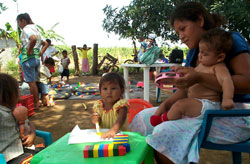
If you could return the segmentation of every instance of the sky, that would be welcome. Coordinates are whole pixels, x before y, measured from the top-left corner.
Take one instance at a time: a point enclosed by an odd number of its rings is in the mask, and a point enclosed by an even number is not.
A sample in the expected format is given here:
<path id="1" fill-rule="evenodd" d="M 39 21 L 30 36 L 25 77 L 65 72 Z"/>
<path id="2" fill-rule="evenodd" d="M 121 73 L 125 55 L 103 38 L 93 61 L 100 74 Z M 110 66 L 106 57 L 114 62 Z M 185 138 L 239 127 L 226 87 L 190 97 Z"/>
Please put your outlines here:
<path id="1" fill-rule="evenodd" d="M 29 13 L 34 23 L 42 26 L 45 30 L 49 30 L 52 26 L 59 22 L 59 24 L 54 29 L 55 32 L 64 38 L 65 43 L 69 46 L 73 45 L 80 46 L 86 44 L 91 47 L 96 43 L 97 43 L 99 47 L 132 47 L 132 40 L 123 39 L 119 40 L 119 36 L 105 32 L 102 27 L 102 22 L 105 17 L 102 9 L 108 4 L 119 8 L 130 4 L 131 0 L 66 0 L 17 0 L 16 3 L 11 0 L 1 0 L 8 9 L 4 11 L 0 15 L 0 28 L 5 29 L 4 24 L 9 21 L 13 28 L 17 29 L 16 17 L 18 14 L 27 12 Z"/>

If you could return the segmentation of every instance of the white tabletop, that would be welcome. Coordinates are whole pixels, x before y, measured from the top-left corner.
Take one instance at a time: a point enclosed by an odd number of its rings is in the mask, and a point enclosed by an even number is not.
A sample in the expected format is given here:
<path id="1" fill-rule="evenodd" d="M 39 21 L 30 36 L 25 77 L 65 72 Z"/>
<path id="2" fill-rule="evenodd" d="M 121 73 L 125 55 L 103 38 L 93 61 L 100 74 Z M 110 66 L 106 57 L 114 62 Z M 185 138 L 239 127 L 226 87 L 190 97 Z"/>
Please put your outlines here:
<path id="1" fill-rule="evenodd" d="M 129 75 L 128 68 L 131 67 L 139 67 L 143 68 L 144 84 L 144 100 L 148 101 L 149 103 L 149 84 L 150 86 L 149 79 L 149 71 L 150 67 L 156 67 L 156 72 L 159 73 L 160 68 L 163 67 L 177 66 L 181 66 L 181 64 L 171 63 L 155 63 L 151 65 L 141 64 L 121 64 L 121 65 L 124 69 L 124 78 L 126 85 L 125 94 L 125 98 L 128 99 L 129 99 L 129 89 L 128 80 Z"/>

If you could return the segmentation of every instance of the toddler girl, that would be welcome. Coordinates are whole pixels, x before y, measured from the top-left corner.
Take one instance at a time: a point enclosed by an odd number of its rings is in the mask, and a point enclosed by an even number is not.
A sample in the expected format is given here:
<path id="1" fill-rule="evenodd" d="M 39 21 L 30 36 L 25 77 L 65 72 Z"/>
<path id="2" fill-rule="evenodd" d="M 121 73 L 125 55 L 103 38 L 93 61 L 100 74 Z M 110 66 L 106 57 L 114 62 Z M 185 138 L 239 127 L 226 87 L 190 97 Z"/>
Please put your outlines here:
<path id="1" fill-rule="evenodd" d="M 101 138 L 105 139 L 106 138 L 113 138 L 120 129 L 126 131 L 128 130 L 128 125 L 129 125 L 127 117 L 127 113 L 129 105 L 128 101 L 122 98 L 123 92 L 124 94 L 125 84 L 124 80 L 119 74 L 115 73 L 108 73 L 102 77 L 99 83 L 99 87 L 101 98 L 101 100 L 96 101 L 93 107 L 92 122 L 94 124 L 99 123 L 101 128 L 109 128 L 109 131 L 108 131 L 101 136 Z"/>

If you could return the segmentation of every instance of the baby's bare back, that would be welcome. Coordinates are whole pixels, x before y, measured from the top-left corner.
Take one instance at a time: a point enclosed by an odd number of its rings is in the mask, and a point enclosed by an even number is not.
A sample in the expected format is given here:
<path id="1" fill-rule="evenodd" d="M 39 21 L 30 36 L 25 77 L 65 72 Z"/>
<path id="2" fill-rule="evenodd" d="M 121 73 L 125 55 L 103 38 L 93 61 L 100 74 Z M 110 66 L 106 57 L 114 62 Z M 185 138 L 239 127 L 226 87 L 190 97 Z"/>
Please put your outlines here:
<path id="1" fill-rule="evenodd" d="M 218 92 L 214 90 L 210 89 L 199 84 L 192 85 L 194 86 L 189 87 L 188 92 L 188 97 L 191 98 L 207 99 L 213 101 L 217 102 L 220 101 L 220 92 Z M 195 71 L 200 72 L 206 73 L 215 74 L 215 70 L 214 69 L 216 65 L 212 66 L 205 66 L 201 64 L 199 64 L 195 69 Z"/>

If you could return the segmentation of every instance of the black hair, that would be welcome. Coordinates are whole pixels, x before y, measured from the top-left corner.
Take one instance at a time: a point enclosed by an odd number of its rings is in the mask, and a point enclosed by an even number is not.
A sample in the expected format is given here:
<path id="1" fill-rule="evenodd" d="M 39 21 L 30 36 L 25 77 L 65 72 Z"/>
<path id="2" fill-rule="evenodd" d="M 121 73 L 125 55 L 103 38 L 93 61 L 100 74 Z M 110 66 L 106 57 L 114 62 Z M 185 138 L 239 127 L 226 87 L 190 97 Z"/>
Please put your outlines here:
<path id="1" fill-rule="evenodd" d="M 67 50 L 63 50 L 62 53 L 63 54 L 67 54 Z"/>
<path id="2" fill-rule="evenodd" d="M 53 58 L 50 57 L 48 58 L 44 61 L 44 64 L 47 64 L 51 66 L 55 66 L 55 63 Z"/>
<path id="3" fill-rule="evenodd" d="M 125 89 L 125 82 L 123 77 L 117 73 L 111 72 L 112 73 L 108 73 L 101 78 L 99 84 L 99 89 L 101 92 L 101 88 L 103 84 L 103 83 L 107 82 L 114 83 L 120 84 L 119 85 L 121 89 Z"/>
<path id="4" fill-rule="evenodd" d="M 177 19 L 182 20 L 187 20 L 195 22 L 195 21 L 199 20 L 199 16 L 203 16 L 204 20 L 204 24 L 203 28 L 206 30 L 207 30 L 218 27 L 225 24 L 226 22 L 224 17 L 218 14 L 213 14 L 209 13 L 201 3 L 197 2 L 184 2 L 176 7 L 172 13 L 170 17 L 170 22 L 172 26 L 174 25 L 174 21 Z"/>
<path id="5" fill-rule="evenodd" d="M 51 44 L 51 40 L 50 39 L 46 39 L 46 43 L 47 41 L 50 45 Z"/>
<path id="6" fill-rule="evenodd" d="M 28 23 L 26 24 L 34 24 L 29 14 L 27 13 L 21 13 L 23 14 L 19 14 L 16 19 L 17 20 L 24 20 Z"/>
<path id="7" fill-rule="evenodd" d="M 19 88 L 17 80 L 13 77 L 9 75 L 4 73 L 0 73 L 0 105 L 5 106 L 13 110 L 14 110 L 15 107 L 17 103 L 19 95 Z"/>
<path id="8" fill-rule="evenodd" d="M 208 31 L 202 36 L 200 42 L 208 43 L 211 47 L 209 47 L 215 51 L 215 52 L 219 54 L 219 53 L 223 53 L 228 54 L 231 50 L 233 47 L 233 40 L 232 33 L 219 28 L 215 28 Z"/>

